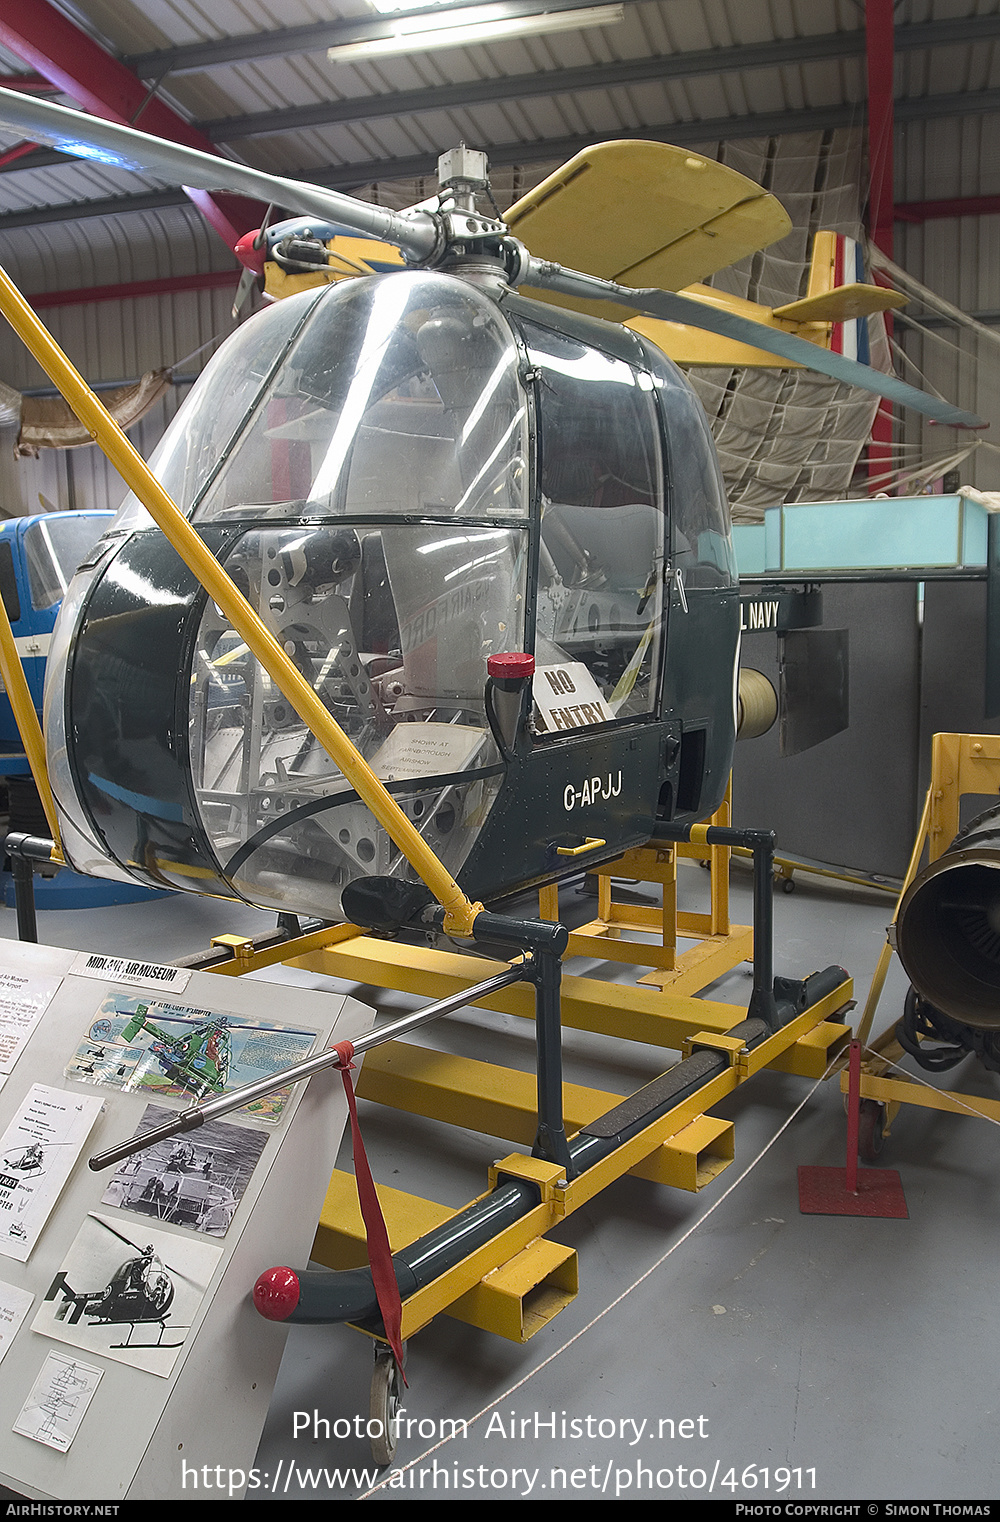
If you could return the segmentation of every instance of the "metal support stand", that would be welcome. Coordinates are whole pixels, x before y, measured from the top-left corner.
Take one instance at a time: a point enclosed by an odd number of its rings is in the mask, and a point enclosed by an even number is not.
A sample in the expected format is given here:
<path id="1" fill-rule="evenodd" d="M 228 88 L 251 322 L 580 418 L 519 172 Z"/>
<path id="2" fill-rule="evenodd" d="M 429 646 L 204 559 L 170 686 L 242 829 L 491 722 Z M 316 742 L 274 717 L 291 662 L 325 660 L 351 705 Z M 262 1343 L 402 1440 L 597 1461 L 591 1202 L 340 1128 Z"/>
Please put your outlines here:
<path id="1" fill-rule="evenodd" d="M 18 854 L 10 854 L 11 868 L 14 885 L 17 931 L 19 940 L 36 943 L 38 939 L 33 880 L 34 870 L 31 861 Z"/>
<path id="2" fill-rule="evenodd" d="M 567 1179 L 574 1177 L 563 1117 L 560 990 L 561 980 L 561 958 L 550 950 L 537 950 L 533 956 L 536 1014 L 536 1052 L 538 1127 L 531 1155 L 565 1166 Z"/>
<path id="3" fill-rule="evenodd" d="M 861 1084 L 861 1044 L 856 1038 L 850 1043 L 847 1118 L 847 1150 L 846 1167 L 800 1166 L 798 1170 L 799 1206 L 801 1213 L 896 1219 L 908 1219 L 908 1211 L 900 1176 L 896 1170 L 867 1168 L 859 1172 L 858 1155 Z"/>
<path id="4" fill-rule="evenodd" d="M 50 864 L 58 849 L 54 840 L 16 832 L 7 834 L 3 847 L 10 860 L 15 893 L 18 940 L 38 943 L 34 890 L 34 863 Z"/>
<path id="5" fill-rule="evenodd" d="M 725 826 L 699 825 L 682 826 L 659 824 L 654 839 L 697 843 L 712 846 L 741 847 L 752 852 L 754 885 L 753 940 L 753 989 L 747 1016 L 764 1020 L 772 1032 L 778 1029 L 779 1021 L 773 983 L 773 879 L 775 836 L 771 831 L 740 830 Z"/>
<path id="6" fill-rule="evenodd" d="M 519 920 L 484 911 L 475 919 L 473 935 L 474 940 L 515 948 L 529 954 L 522 973 L 535 985 L 537 1097 L 538 1122 L 532 1155 L 565 1168 L 567 1179 L 573 1176 L 563 1117 L 563 1095 L 561 1045 L 561 959 L 568 945 L 568 931 L 561 924 L 538 920 Z"/>

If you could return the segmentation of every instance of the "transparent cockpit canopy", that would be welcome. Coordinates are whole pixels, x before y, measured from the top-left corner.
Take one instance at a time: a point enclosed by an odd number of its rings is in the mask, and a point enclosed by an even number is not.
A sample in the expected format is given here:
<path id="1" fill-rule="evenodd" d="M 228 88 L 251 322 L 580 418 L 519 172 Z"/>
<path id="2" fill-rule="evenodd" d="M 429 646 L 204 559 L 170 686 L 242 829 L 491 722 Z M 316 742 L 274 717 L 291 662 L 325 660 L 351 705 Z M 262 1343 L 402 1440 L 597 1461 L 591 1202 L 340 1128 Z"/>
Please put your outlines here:
<path id="1" fill-rule="evenodd" d="M 536 623 L 535 734 L 545 742 L 568 729 L 631 719 L 655 711 L 664 633 L 663 577 L 666 551 L 660 426 L 648 376 L 627 362 L 539 322 L 522 321 L 532 366 L 539 373 L 538 424 L 541 442 L 540 494 L 541 510 Z"/>
<path id="2" fill-rule="evenodd" d="M 54 514 L 37 520 L 26 529 L 24 537 L 31 602 L 36 611 L 51 608 L 63 599 L 77 567 L 84 559 L 107 524 L 106 516 L 95 514 Z"/>
<path id="3" fill-rule="evenodd" d="M 450 871 L 458 871 L 470 851 L 498 790 L 503 768 L 485 715 L 484 700 L 487 654 L 522 642 L 527 535 L 526 529 L 397 524 L 360 529 L 333 524 L 248 529 L 226 557 L 226 566 L 338 723 Z M 211 601 L 200 622 L 190 683 L 189 738 L 193 784 L 201 820 L 224 875 L 251 901 L 334 917 L 340 912 L 340 893 L 346 882 L 372 875 L 414 876 L 413 870 Z"/>
<path id="4" fill-rule="evenodd" d="M 311 290 L 270 305 L 242 325 L 211 358 L 150 457 L 150 468 L 175 503 L 188 515 L 200 491 L 246 425 L 259 396 L 280 363 L 290 343 L 305 324 L 323 291 Z M 127 494 L 115 523 L 116 530 L 128 530 L 151 527 L 153 522 L 134 493 Z"/>
<path id="5" fill-rule="evenodd" d="M 245 324 L 211 361 L 150 462 L 177 505 L 197 523 L 233 526 L 221 556 L 238 587 L 424 836 L 453 873 L 466 860 L 499 790 L 503 768 L 485 714 L 486 662 L 493 652 L 524 649 L 528 564 L 528 410 L 513 333 L 493 300 L 451 276 L 404 273 L 347 282 L 283 300 Z M 252 902 L 335 917 L 344 883 L 373 874 L 415 875 L 212 602 L 201 605 L 187 666 L 177 673 L 177 703 L 188 710 L 189 794 L 216 871 Z M 53 746 L 62 814 L 76 859 L 94 870 L 100 832 L 74 792 L 68 728 L 58 700 L 51 701 Z M 90 589 L 122 555 L 117 538 L 113 559 L 78 581 L 67 598 L 76 634 L 65 623 L 53 678 L 61 690 Z M 132 496 L 114 523 L 122 545 L 131 542 L 129 577 L 146 588 L 141 546 L 152 523 Z M 152 548 L 146 600 L 157 598 Z M 140 689 L 146 679 L 139 659 L 130 680 Z"/>
<path id="6" fill-rule="evenodd" d="M 493 301 L 471 286 L 450 276 L 403 273 L 351 281 L 287 299 L 245 325 L 213 360 L 150 463 L 182 510 L 201 522 L 247 517 L 431 515 L 506 518 L 526 516 L 527 411 L 512 332 Z M 138 505 L 130 498 L 122 511 L 129 527 Z"/>

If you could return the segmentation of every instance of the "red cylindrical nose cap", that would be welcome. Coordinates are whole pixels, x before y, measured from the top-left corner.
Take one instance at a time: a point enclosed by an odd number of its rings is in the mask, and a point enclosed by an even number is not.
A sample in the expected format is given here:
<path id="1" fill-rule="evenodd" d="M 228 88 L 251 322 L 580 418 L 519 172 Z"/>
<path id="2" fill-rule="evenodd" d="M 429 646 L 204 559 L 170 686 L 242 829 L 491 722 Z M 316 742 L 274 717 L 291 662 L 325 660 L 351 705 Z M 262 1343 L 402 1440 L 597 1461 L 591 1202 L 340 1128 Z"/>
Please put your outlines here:
<path id="1" fill-rule="evenodd" d="M 266 249 L 261 238 L 261 231 L 257 229 L 245 234 L 237 241 L 234 252 L 240 263 L 257 275 L 263 275 L 266 256 Z"/>
<path id="2" fill-rule="evenodd" d="M 488 656 L 487 667 L 489 676 L 496 680 L 524 680 L 532 677 L 535 670 L 535 659 L 532 654 L 521 652 L 508 652 Z"/>
<path id="3" fill-rule="evenodd" d="M 299 1303 L 300 1287 L 296 1273 L 288 1267 L 274 1267 L 262 1273 L 256 1282 L 253 1291 L 254 1304 L 258 1312 L 267 1319 L 281 1321 L 288 1319 Z"/>

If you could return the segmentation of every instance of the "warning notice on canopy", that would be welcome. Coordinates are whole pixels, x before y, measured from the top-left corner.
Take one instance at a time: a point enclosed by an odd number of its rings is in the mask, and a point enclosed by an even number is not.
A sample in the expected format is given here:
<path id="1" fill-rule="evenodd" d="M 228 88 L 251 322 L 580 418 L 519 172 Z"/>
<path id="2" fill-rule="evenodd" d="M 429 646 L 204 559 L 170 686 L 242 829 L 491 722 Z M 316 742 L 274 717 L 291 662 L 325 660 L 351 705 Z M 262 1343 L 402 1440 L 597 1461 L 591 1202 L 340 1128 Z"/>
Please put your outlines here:
<path id="1" fill-rule="evenodd" d="M 555 665 L 537 666 L 533 679 L 534 721 L 536 732 L 543 733 L 578 729 L 609 722 L 614 718 L 594 678 L 583 662 L 566 662 Z"/>

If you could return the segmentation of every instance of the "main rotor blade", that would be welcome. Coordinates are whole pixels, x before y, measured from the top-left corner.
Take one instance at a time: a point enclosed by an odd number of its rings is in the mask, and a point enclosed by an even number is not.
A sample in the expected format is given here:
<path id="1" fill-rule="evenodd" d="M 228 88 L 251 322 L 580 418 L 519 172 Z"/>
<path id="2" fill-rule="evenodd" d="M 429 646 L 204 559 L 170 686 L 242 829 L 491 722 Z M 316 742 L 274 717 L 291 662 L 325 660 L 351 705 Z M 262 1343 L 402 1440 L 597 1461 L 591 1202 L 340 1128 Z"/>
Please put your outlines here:
<path id="1" fill-rule="evenodd" d="M 384 240 L 419 258 L 433 248 L 436 234 L 430 217 L 419 212 L 404 216 L 322 187 L 273 175 L 233 161 L 127 127 L 5 89 L 0 89 L 0 124 L 26 133 L 36 142 L 48 144 L 65 153 L 133 171 L 152 173 L 172 184 L 240 193 L 303 214 L 339 223 L 363 235 Z"/>
<path id="2" fill-rule="evenodd" d="M 676 293 L 653 289 L 635 289 L 566 269 L 546 261 L 529 258 L 523 285 L 556 291 L 579 299 L 612 301 L 647 316 L 700 329 L 773 353 L 791 362 L 915 410 L 946 426 L 977 429 L 989 426 L 982 418 L 938 399 L 898 379 L 790 334 Z"/>

